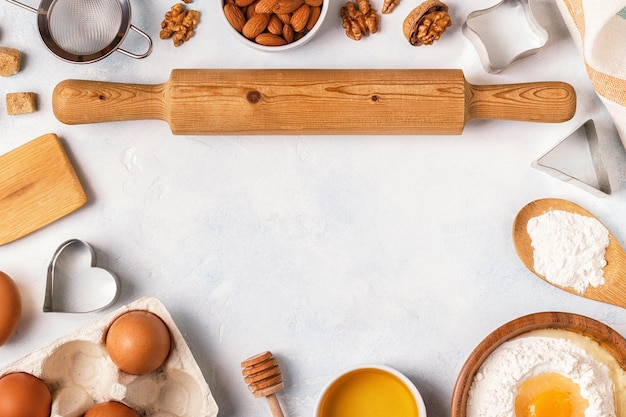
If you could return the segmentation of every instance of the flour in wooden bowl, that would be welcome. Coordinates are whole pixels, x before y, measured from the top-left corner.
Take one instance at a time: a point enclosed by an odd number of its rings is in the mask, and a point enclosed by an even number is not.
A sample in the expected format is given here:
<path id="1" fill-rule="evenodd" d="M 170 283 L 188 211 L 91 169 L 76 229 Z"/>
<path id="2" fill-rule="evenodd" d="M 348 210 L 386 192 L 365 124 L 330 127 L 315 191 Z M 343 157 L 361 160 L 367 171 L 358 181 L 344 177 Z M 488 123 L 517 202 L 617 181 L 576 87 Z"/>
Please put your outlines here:
<path id="1" fill-rule="evenodd" d="M 571 413 L 565 415 L 583 415 L 587 417 L 616 417 L 616 411 L 612 373 L 619 365 L 609 366 L 597 359 L 595 355 L 584 349 L 568 337 L 524 336 L 504 343 L 491 353 L 483 363 L 475 376 L 468 394 L 467 417 L 512 417 L 550 415 L 557 409 L 571 406 Z M 522 396 L 523 384 L 556 374 L 563 376 L 574 389 L 564 390 L 562 386 L 549 384 L 554 379 L 547 379 L 535 383 L 538 388 L 527 402 L 529 406 L 520 409 L 518 402 Z"/>

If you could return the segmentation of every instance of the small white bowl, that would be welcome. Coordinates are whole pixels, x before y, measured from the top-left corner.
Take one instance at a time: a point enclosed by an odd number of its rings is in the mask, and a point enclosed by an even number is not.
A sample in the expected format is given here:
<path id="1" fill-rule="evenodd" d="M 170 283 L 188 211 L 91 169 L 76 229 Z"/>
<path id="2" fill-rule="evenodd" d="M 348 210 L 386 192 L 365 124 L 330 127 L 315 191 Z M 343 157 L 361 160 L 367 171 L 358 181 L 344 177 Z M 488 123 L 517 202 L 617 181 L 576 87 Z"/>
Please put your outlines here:
<path id="1" fill-rule="evenodd" d="M 341 398 L 343 408 L 346 406 L 347 397 L 346 392 L 353 394 L 355 390 L 367 391 L 367 401 L 359 401 L 359 405 L 366 409 L 365 414 L 352 410 L 343 409 L 345 415 L 357 415 L 364 417 L 378 415 L 395 415 L 390 411 L 379 409 L 381 399 L 378 395 L 381 391 L 372 389 L 372 377 L 387 380 L 386 384 L 394 384 L 400 386 L 394 396 L 389 396 L 381 401 L 392 403 L 396 405 L 400 403 L 410 404 L 409 408 L 415 407 L 412 414 L 406 416 L 427 417 L 425 405 L 420 393 L 415 386 L 405 375 L 390 367 L 382 365 L 363 365 L 357 367 L 353 367 L 343 371 L 323 388 L 316 404 L 314 417 L 330 417 L 338 414 L 332 410 L 340 407 L 336 404 Z"/>
<path id="2" fill-rule="evenodd" d="M 235 29 L 226 18 L 223 6 L 224 1 L 220 0 L 222 4 L 221 11 L 221 15 L 223 18 L 224 22 L 228 28 L 234 35 L 238 39 L 245 44 L 257 50 L 271 52 L 277 52 L 289 50 L 297 48 L 309 42 L 315 35 L 323 24 L 328 12 L 330 0 L 324 0 L 321 7 L 321 13 L 316 23 L 311 30 L 308 31 L 303 37 L 296 41 L 284 45 L 276 46 L 268 46 L 259 44 L 247 38 L 240 32 Z"/>

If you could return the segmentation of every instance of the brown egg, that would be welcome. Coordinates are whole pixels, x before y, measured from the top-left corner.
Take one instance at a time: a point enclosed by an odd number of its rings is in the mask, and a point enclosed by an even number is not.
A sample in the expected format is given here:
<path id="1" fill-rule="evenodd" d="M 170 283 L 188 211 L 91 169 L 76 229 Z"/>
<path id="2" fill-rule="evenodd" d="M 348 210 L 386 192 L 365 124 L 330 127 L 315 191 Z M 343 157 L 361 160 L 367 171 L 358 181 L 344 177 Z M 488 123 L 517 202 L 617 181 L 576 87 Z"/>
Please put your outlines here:
<path id="1" fill-rule="evenodd" d="M 111 359 L 122 371 L 136 375 L 140 375 L 152 372 L 161 366 L 169 355 L 171 343 L 170 334 L 166 324 L 156 315 L 147 311 L 136 310 L 128 312 L 115 319 L 109 328 L 106 337 L 106 348 Z"/>
<path id="2" fill-rule="evenodd" d="M 95 406 L 88 410 L 84 415 L 84 417 L 138 417 L 138 414 L 133 410 L 127 406 L 121 403 L 113 401 L 102 403 Z"/>
<path id="3" fill-rule="evenodd" d="M 7 374 L 0 379 L 0 416 L 5 417 L 49 417 L 51 412 L 52 397 L 48 386 L 40 379 L 30 374 L 21 372 Z"/>
<path id="4" fill-rule="evenodd" d="M 20 294 L 16 284 L 8 275 L 0 271 L 0 346 L 4 344 L 15 332 L 21 315 L 22 307 Z"/>

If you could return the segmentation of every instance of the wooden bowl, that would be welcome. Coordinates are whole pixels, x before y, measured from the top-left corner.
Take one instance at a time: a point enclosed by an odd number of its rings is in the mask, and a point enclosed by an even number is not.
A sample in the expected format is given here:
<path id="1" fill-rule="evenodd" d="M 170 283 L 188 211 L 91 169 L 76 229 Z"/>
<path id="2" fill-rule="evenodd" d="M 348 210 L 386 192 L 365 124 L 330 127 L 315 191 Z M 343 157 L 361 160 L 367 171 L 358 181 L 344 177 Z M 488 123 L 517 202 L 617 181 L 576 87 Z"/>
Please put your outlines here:
<path id="1" fill-rule="evenodd" d="M 450 417 L 465 417 L 469 391 L 478 370 L 487 357 L 497 348 L 504 343 L 523 334 L 536 330 L 549 329 L 557 329 L 571 331 L 586 336 L 595 341 L 615 358 L 621 367 L 626 369 L 626 340 L 619 333 L 603 323 L 587 317 L 571 313 L 555 312 L 541 312 L 520 317 L 501 326 L 488 335 L 472 352 L 461 369 L 453 390 Z"/>

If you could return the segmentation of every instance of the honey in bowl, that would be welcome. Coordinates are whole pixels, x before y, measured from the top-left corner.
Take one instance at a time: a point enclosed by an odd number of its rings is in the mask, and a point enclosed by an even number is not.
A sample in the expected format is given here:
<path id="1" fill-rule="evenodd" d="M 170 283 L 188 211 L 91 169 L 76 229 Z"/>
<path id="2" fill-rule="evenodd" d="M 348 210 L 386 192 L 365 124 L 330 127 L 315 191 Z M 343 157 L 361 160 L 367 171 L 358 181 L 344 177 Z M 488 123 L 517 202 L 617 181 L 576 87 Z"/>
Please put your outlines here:
<path id="1" fill-rule="evenodd" d="M 426 417 L 425 409 L 421 398 L 417 390 L 407 378 L 393 369 L 386 367 L 373 366 L 353 369 L 346 372 L 333 381 L 323 392 L 317 407 L 316 417 L 347 417 L 351 416 L 368 417 Z"/>

